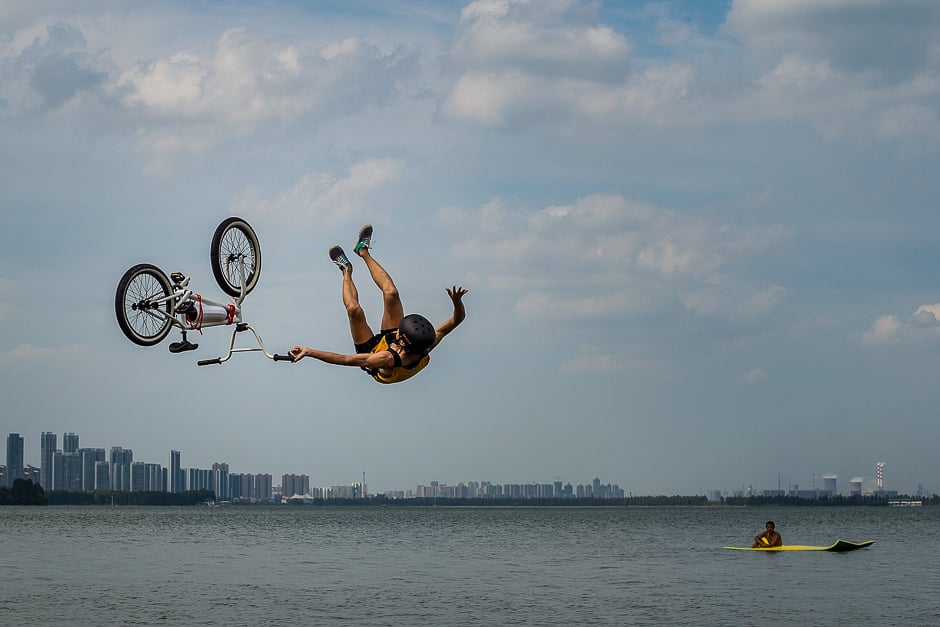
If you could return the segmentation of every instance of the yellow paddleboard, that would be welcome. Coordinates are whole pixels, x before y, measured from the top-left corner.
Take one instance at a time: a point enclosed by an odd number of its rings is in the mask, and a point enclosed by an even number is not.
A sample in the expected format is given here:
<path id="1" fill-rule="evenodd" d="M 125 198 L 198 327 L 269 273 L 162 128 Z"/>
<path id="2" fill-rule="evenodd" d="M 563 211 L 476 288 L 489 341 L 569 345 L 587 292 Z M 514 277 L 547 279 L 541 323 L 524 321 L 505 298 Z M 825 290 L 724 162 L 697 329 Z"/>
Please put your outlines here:
<path id="1" fill-rule="evenodd" d="M 725 546 L 724 549 L 735 550 L 762 551 L 820 551 L 843 552 L 855 550 L 867 547 L 874 543 L 874 540 L 865 541 L 856 543 L 842 540 L 837 540 L 834 544 L 827 546 L 787 545 L 776 547 L 759 547 L 755 548 L 747 547 L 737 547 Z"/>

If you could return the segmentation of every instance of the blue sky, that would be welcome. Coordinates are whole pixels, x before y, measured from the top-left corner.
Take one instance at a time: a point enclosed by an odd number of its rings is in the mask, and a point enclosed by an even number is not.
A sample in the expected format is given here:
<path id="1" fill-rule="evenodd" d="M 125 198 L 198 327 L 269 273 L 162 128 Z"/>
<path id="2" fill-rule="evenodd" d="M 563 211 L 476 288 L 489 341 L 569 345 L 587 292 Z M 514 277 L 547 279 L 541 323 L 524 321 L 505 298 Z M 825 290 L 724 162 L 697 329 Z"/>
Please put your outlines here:
<path id="1" fill-rule="evenodd" d="M 940 4 L 909 1 L 610 2 L 481 0 L 474 2 L 199 3 L 35 2 L 0 6 L 0 430 L 25 434 L 27 463 L 39 464 L 39 432 L 79 432 L 82 446 L 132 447 L 138 460 L 165 463 L 169 449 L 180 449 L 185 467 L 228 461 L 233 472 L 306 473 L 317 486 L 354 482 L 366 471 L 370 490 L 407 489 L 425 481 L 589 482 L 595 475 L 635 493 L 688 493 L 810 484 L 826 473 L 870 477 L 883 461 L 888 489 L 940 491 L 937 360 L 940 343 L 939 253 Z M 245 317 L 277 351 L 298 343 L 341 352 L 351 350 L 337 273 L 325 254 L 333 242 L 351 247 L 361 223 L 375 224 L 375 254 L 396 280 L 406 307 L 439 322 L 451 314 L 444 287 L 466 285 L 468 319 L 433 355 L 432 367 L 407 384 L 380 387 L 358 371 L 308 360 L 293 366 L 240 354 L 222 367 L 196 368 L 194 361 L 224 353 L 229 333 L 209 328 L 197 353 L 170 355 L 165 344 L 145 350 L 124 339 L 113 316 L 114 290 L 123 271 L 140 261 L 187 273 L 207 298 L 221 297 L 209 269 L 208 246 L 215 225 L 231 214 L 248 219 L 260 236 L 264 259 L 261 282 L 245 303 Z M 360 264 L 355 272 L 366 313 L 378 324 L 380 297 Z"/>

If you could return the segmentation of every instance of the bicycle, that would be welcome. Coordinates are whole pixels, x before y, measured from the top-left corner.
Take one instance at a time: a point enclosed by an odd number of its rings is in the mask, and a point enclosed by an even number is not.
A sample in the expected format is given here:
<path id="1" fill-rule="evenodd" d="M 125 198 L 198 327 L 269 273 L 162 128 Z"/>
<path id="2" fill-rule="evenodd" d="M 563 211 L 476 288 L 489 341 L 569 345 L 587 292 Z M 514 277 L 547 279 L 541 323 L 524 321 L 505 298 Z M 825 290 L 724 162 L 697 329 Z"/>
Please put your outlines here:
<path id="1" fill-rule="evenodd" d="M 168 276 L 157 266 L 147 263 L 137 264 L 126 271 L 118 283 L 115 301 L 115 309 L 119 327 L 128 339 L 139 346 L 154 346 L 163 341 L 174 327 L 182 332 L 182 340 L 169 344 L 169 351 L 174 354 L 196 350 L 198 345 L 187 340 L 187 332 L 217 326 L 233 326 L 228 352 L 224 357 L 196 361 L 199 366 L 225 363 L 237 352 L 261 352 L 272 361 L 292 361 L 291 356 L 268 353 L 260 335 L 242 318 L 242 304 L 245 298 L 257 285 L 261 268 L 261 250 L 257 235 L 246 221 L 237 217 L 228 217 L 217 227 L 212 238 L 210 256 L 213 275 L 218 285 L 231 298 L 229 303 L 218 302 L 203 297 L 189 288 L 190 278 L 179 272 L 173 272 Z M 259 347 L 235 348 L 236 334 L 251 330 Z"/>

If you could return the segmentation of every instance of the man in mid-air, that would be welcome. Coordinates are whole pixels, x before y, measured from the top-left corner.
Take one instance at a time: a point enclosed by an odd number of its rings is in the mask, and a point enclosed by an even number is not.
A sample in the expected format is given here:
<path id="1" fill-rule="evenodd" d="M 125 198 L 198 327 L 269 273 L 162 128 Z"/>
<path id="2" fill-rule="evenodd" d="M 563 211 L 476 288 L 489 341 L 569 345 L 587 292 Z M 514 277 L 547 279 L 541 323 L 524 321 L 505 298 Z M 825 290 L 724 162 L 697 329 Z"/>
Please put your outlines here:
<path id="1" fill-rule="evenodd" d="M 429 354 L 441 341 L 448 334 L 464 320 L 466 315 L 462 299 L 468 290 L 456 285 L 445 289 L 453 304 L 453 316 L 435 328 L 425 317 L 418 314 L 405 315 L 398 290 L 387 272 L 372 256 L 370 250 L 373 227 L 365 224 L 360 231 L 354 252 L 364 260 L 373 280 L 382 292 L 384 307 L 380 332 L 376 334 L 369 325 L 359 302 L 358 292 L 352 278 L 353 266 L 341 247 L 335 244 L 329 251 L 330 258 L 340 269 L 343 275 L 342 296 L 349 320 L 351 334 L 356 354 L 341 354 L 297 345 L 289 351 L 294 363 L 307 356 L 331 364 L 360 367 L 380 383 L 396 383 L 406 380 L 421 371 L 429 362 Z"/>

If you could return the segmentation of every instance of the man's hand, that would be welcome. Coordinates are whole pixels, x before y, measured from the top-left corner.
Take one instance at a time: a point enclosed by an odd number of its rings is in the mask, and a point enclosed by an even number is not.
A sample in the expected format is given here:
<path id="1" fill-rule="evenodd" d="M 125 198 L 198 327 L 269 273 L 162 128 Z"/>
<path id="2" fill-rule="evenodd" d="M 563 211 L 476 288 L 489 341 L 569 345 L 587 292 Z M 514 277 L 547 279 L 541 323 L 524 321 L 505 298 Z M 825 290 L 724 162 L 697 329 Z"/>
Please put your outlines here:
<path id="1" fill-rule="evenodd" d="M 292 363 L 296 363 L 306 355 L 306 348 L 301 346 L 295 346 L 289 351 L 289 355 L 292 357 Z"/>
<path id="2" fill-rule="evenodd" d="M 463 296 L 469 291 L 461 286 L 454 285 L 452 288 L 446 288 L 447 293 L 453 302 L 455 306 L 461 302 Z"/>

